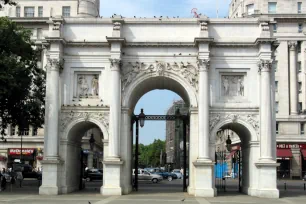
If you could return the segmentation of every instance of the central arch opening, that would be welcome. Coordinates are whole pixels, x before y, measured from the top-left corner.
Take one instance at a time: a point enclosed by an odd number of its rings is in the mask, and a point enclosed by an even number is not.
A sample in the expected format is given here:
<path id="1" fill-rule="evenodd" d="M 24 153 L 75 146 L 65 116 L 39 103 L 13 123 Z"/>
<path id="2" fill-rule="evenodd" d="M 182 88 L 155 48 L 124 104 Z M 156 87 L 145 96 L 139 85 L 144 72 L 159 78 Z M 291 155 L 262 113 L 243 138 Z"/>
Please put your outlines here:
<path id="1" fill-rule="evenodd" d="M 138 147 L 139 151 L 138 160 L 138 192 L 143 193 L 160 193 L 183 192 L 183 177 L 188 178 L 189 163 L 187 159 L 187 171 L 183 172 L 183 146 L 182 142 L 183 132 L 183 128 L 182 121 L 150 121 L 146 120 L 144 127 L 139 129 L 139 143 Z M 188 85 L 184 86 L 178 81 L 171 78 L 158 76 L 159 77 L 151 77 L 140 82 L 133 89 L 128 99 L 129 109 L 137 116 L 143 108 L 146 115 L 175 115 L 176 110 L 179 109 L 181 114 L 188 115 L 190 104 L 197 102 L 192 90 L 188 90 Z M 131 159 L 132 186 L 135 187 L 135 173 L 136 145 L 135 124 L 133 124 L 133 147 L 131 153 L 132 161 Z M 189 136 L 187 133 L 186 138 L 186 149 L 188 153 L 188 146 Z M 187 153 L 187 158 L 189 154 Z"/>

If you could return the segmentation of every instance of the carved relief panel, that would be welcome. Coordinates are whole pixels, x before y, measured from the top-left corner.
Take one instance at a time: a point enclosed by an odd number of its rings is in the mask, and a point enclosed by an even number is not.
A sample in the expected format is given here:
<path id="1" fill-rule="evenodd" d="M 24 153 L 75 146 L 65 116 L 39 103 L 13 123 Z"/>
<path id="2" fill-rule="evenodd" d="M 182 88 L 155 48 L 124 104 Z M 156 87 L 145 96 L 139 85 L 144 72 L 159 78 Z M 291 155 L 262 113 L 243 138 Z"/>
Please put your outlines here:
<path id="1" fill-rule="evenodd" d="M 76 72 L 75 75 L 74 79 L 75 81 L 75 91 L 74 97 L 77 98 L 98 98 L 99 96 L 99 88 L 100 84 L 99 83 L 99 79 L 100 77 L 98 73 L 96 73 L 92 72 L 92 73 L 87 72 L 81 73 L 83 72 Z"/>
<path id="2" fill-rule="evenodd" d="M 226 97 L 242 97 L 245 95 L 244 90 L 244 75 L 222 75 L 221 78 L 221 96 Z"/>

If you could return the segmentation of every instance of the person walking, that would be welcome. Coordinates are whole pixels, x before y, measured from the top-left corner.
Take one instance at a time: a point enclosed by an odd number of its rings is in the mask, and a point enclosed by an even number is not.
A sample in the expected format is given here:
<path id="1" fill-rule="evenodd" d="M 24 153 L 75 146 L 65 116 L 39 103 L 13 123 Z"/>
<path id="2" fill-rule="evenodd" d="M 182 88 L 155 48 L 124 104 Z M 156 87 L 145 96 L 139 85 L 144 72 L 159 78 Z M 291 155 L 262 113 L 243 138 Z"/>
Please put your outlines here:
<path id="1" fill-rule="evenodd" d="M 18 180 L 17 184 L 17 186 L 19 182 L 19 186 L 21 189 L 22 186 L 23 176 L 21 171 L 18 171 L 16 172 L 17 182 Z"/>
<path id="2" fill-rule="evenodd" d="M 4 174 L 5 173 L 1 173 L 0 172 L 1 176 L 0 180 L 1 188 L 0 187 L 1 191 L 4 191 L 6 188 L 6 178 Z"/>

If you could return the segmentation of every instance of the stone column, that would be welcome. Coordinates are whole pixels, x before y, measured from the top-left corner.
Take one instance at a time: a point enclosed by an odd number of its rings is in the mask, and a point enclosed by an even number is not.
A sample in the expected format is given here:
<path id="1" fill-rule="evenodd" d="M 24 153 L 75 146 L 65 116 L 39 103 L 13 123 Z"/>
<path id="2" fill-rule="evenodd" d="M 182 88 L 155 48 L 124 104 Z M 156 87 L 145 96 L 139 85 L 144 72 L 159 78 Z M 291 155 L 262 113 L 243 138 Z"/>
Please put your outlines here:
<path id="1" fill-rule="evenodd" d="M 110 118 L 110 121 L 111 135 L 109 139 L 109 154 L 108 158 L 111 159 L 119 159 L 119 149 L 120 131 L 119 133 L 120 127 L 120 111 L 121 107 L 120 90 L 120 69 L 121 61 L 118 59 L 110 59 L 111 65 L 111 88 L 112 92 L 111 97 Z"/>
<path id="2" fill-rule="evenodd" d="M 261 160 L 266 160 L 271 161 L 273 160 L 272 145 L 272 127 L 274 127 L 274 123 L 272 126 L 272 104 L 270 88 L 271 86 L 271 79 L 270 75 L 272 65 L 272 61 L 270 60 L 261 60 L 259 64 L 259 69 L 261 73 L 261 78 L 260 107 L 260 115 L 261 119 L 260 121 L 261 131 L 261 135 L 260 139 L 261 143 Z"/>
<path id="3" fill-rule="evenodd" d="M 198 143 L 199 147 L 199 151 L 198 160 L 208 160 L 210 159 L 209 154 L 209 104 L 210 93 L 209 84 L 209 60 L 207 59 L 199 59 L 198 63 L 199 73 L 199 93 L 198 91 L 199 97 L 198 115 L 199 125 L 199 139 Z"/>
<path id="4" fill-rule="evenodd" d="M 298 90 L 297 71 L 297 56 L 296 51 L 297 43 L 296 41 L 292 41 L 288 43 L 290 52 L 290 69 L 289 67 L 290 73 L 290 114 L 293 115 L 297 115 L 298 113 Z"/>
<path id="5" fill-rule="evenodd" d="M 93 168 L 93 152 L 91 151 L 88 152 L 87 163 L 87 167 L 89 168 Z"/>
<path id="6" fill-rule="evenodd" d="M 59 79 L 60 63 L 58 59 L 48 59 L 47 69 L 49 69 L 49 84 L 50 84 L 47 98 L 48 102 L 48 109 L 47 113 L 48 121 L 47 139 L 48 147 L 45 153 L 45 157 L 47 160 L 50 159 L 57 159 L 59 155 L 58 152 L 59 147 L 58 140 L 58 129 L 59 107 Z"/>

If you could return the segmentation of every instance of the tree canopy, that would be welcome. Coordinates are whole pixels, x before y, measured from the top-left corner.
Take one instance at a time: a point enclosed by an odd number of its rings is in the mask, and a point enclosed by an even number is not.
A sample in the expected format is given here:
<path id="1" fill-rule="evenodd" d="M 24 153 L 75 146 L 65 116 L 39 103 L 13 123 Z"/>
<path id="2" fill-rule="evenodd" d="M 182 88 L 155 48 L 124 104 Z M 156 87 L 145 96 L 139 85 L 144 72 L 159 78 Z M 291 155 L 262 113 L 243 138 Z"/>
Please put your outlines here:
<path id="1" fill-rule="evenodd" d="M 16 5 L 16 2 L 15 2 L 11 0 L 0 0 L 0 8 L 4 8 L 2 7 L 6 4 L 11 5 Z"/>
<path id="2" fill-rule="evenodd" d="M 1 17 L 0 20 L 0 98 L 0 127 L 2 139 L 8 124 L 18 125 L 21 129 L 31 125 L 35 127 L 41 127 L 44 121 L 44 109 L 45 87 L 45 71 L 38 67 L 38 53 L 42 50 L 35 49 L 35 45 L 31 40 L 31 31 L 24 28 L 11 21 L 5 17 Z"/>
<path id="3" fill-rule="evenodd" d="M 165 141 L 158 139 L 159 140 L 154 140 L 154 142 L 148 145 L 140 144 L 139 145 L 139 166 L 142 167 L 158 167 L 164 165 L 164 164 L 160 162 L 160 155 L 165 153 Z M 135 153 L 135 145 L 133 145 L 133 149 Z"/>

